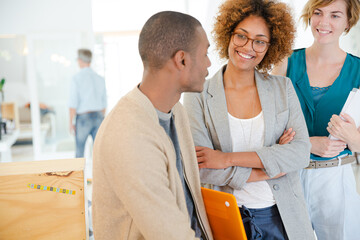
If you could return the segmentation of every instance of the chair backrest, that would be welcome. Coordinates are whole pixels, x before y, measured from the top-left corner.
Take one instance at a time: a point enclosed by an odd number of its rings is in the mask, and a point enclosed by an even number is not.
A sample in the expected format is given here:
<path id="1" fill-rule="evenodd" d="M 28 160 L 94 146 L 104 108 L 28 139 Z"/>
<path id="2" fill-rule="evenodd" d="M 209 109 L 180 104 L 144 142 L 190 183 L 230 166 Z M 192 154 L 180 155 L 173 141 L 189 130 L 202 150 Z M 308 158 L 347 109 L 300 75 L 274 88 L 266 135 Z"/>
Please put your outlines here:
<path id="1" fill-rule="evenodd" d="M 2 102 L 1 105 L 1 111 L 2 119 L 4 119 L 11 120 L 15 122 L 15 128 L 19 128 L 19 111 L 16 103 L 14 102 Z"/>

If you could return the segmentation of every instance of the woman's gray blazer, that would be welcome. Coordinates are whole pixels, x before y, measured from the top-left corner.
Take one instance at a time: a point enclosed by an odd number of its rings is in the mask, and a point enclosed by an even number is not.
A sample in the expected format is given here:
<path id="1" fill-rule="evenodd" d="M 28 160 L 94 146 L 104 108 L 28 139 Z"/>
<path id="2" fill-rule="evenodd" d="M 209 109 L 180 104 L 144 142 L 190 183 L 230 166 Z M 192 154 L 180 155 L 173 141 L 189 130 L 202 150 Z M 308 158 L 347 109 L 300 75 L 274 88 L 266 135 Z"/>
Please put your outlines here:
<path id="1" fill-rule="evenodd" d="M 265 133 L 264 146 L 256 151 L 262 162 L 269 177 L 274 177 L 282 172 L 287 174 L 277 179 L 267 180 L 272 191 L 282 219 L 288 236 L 290 240 L 295 239 L 303 240 L 314 239 L 314 235 L 306 208 L 299 176 L 298 170 L 308 166 L 311 146 L 306 125 L 297 96 L 289 78 L 270 75 L 265 79 L 264 75 L 256 71 L 255 78 L 264 117 Z M 195 146 L 203 146 L 226 152 L 232 152 L 232 146 L 223 81 L 223 74 L 226 64 L 209 80 L 205 82 L 203 91 L 199 93 L 187 93 L 184 97 L 184 105 L 188 113 Z M 224 169 L 201 169 L 200 174 L 202 183 L 213 184 L 215 189 L 233 194 L 234 189 L 240 190 L 248 180 L 252 169 L 241 167 L 231 167 Z M 290 144 L 279 145 L 278 141 L 284 130 L 292 127 L 296 134 Z"/>

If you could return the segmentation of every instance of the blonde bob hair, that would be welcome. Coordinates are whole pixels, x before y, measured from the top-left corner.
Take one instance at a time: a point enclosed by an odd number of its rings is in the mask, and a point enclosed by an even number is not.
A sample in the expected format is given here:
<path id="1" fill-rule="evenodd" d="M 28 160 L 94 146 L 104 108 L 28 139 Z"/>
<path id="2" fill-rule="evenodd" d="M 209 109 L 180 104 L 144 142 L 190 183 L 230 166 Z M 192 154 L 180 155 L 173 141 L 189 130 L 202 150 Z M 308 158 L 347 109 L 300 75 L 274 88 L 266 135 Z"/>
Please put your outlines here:
<path id="1" fill-rule="evenodd" d="M 316 8 L 323 7 L 330 5 L 337 0 L 309 0 L 306 4 L 302 12 L 300 19 L 302 19 L 306 27 L 308 27 L 309 26 L 310 20 Z M 347 9 L 347 15 L 349 27 L 345 29 L 345 33 L 348 33 L 353 26 L 357 23 L 359 19 L 360 9 L 360 1 L 358 0 L 342 0 L 346 3 Z"/>

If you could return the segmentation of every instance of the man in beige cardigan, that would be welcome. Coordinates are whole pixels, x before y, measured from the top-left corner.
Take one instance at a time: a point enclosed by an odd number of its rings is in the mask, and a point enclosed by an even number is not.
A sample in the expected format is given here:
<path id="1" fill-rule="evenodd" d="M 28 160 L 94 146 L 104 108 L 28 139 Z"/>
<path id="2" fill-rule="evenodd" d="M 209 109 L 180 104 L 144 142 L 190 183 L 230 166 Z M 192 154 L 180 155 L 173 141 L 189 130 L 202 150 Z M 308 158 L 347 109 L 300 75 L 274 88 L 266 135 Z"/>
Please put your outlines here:
<path id="1" fill-rule="evenodd" d="M 94 148 L 93 217 L 95 240 L 133 239 L 176 240 L 205 239 L 213 239 L 201 195 L 199 174 L 193 142 L 186 113 L 179 101 L 182 92 L 201 92 L 211 63 L 207 55 L 209 44 L 204 30 L 198 20 L 186 14 L 168 11 L 155 14 L 145 24 L 139 36 L 139 50 L 144 66 L 142 83 L 122 98 L 106 118 L 99 129 Z"/>

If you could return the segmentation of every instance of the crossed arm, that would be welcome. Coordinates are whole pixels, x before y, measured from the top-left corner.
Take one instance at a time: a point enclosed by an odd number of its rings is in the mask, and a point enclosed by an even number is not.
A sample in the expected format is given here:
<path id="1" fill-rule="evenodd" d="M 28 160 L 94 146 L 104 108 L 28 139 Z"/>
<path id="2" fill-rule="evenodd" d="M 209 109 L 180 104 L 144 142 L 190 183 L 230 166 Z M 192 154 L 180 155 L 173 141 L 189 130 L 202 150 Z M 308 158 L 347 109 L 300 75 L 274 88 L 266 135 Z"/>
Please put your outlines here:
<path id="1" fill-rule="evenodd" d="M 207 147 L 196 146 L 195 149 L 196 151 L 199 168 L 222 169 L 234 166 L 253 168 L 247 181 L 248 182 L 253 182 L 266 180 L 270 179 L 278 178 L 285 175 L 285 173 L 281 173 L 274 177 L 270 178 L 263 170 L 264 166 L 256 152 L 237 152 L 225 153 L 221 151 L 212 149 Z M 293 138 L 295 136 L 295 132 L 291 128 L 284 131 L 283 135 L 280 137 L 279 144 L 286 144 L 290 142 Z"/>

